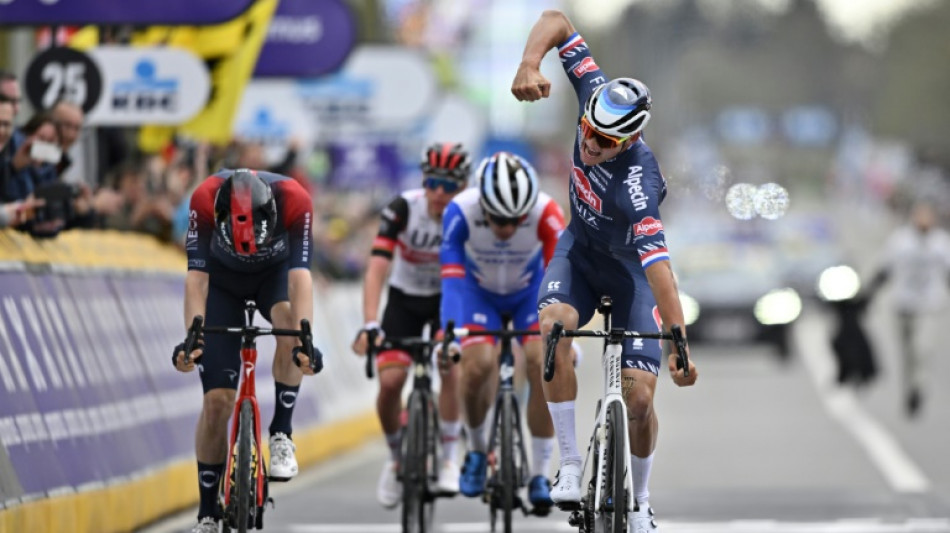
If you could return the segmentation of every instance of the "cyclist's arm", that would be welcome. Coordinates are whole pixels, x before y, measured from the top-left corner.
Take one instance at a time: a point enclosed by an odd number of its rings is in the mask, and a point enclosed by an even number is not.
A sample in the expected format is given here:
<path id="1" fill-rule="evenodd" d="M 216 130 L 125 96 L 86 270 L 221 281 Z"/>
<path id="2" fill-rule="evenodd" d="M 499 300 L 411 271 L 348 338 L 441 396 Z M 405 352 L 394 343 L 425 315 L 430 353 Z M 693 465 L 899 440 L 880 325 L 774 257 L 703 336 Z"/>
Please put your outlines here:
<path id="1" fill-rule="evenodd" d="M 575 33 L 575 29 L 566 15 L 558 10 L 545 10 L 530 31 L 522 56 L 522 65 L 536 70 L 540 68 L 541 61 L 548 51 L 566 41 L 571 35 Z"/>
<path id="2" fill-rule="evenodd" d="M 206 316 L 206 305 L 209 283 L 209 273 L 197 270 L 188 270 L 185 282 L 185 302 L 184 309 L 185 327 L 186 329 L 190 327 L 195 316 Z"/>
<path id="3" fill-rule="evenodd" d="M 443 240 L 440 252 L 442 291 L 440 314 L 442 325 L 444 331 L 449 320 L 462 327 L 464 315 L 462 291 L 465 283 L 465 243 L 469 236 L 468 226 L 459 204 L 453 201 L 449 203 L 443 214 Z"/>
<path id="4" fill-rule="evenodd" d="M 397 246 L 399 235 L 407 228 L 409 213 L 408 201 L 401 195 L 393 199 L 382 211 L 377 235 L 373 243 L 371 254 L 364 277 L 363 290 L 363 308 L 364 324 L 379 322 L 379 312 L 383 289 L 387 282 L 389 270 Z"/>
<path id="5" fill-rule="evenodd" d="M 679 324 L 685 333 L 685 326 L 683 313 L 679 298 L 678 291 L 669 260 L 662 260 L 654 263 L 645 269 L 647 279 L 655 298 L 664 330 L 669 331 L 671 324 Z"/>
<path id="6" fill-rule="evenodd" d="M 544 266 L 546 267 L 552 258 L 559 238 L 565 227 L 564 213 L 555 200 L 549 199 L 543 210 L 538 228 L 538 237 L 542 245 Z"/>
<path id="7" fill-rule="evenodd" d="M 312 275 L 309 268 L 294 268 L 289 270 L 288 275 L 288 294 L 290 302 L 292 314 L 294 318 L 294 324 L 299 324 L 302 319 L 306 319 L 309 323 L 313 324 L 313 294 Z"/>

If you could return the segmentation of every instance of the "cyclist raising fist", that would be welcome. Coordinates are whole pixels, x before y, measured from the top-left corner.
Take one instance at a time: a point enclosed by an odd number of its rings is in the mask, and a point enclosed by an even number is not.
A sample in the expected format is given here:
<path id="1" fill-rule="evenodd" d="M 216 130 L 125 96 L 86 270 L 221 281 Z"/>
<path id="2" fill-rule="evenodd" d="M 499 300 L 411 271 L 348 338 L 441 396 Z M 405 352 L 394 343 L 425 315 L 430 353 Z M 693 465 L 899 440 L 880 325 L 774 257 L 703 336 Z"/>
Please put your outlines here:
<path id="1" fill-rule="evenodd" d="M 653 153 L 641 137 L 651 114 L 652 98 L 645 84 L 629 77 L 609 80 L 594 60 L 586 44 L 563 12 L 545 11 L 530 32 L 511 91 L 518 100 L 533 101 L 548 96 L 551 84 L 538 70 L 542 59 L 550 49 L 557 47 L 562 66 L 577 95 L 579 107 L 570 180 L 571 223 L 561 236 L 542 283 L 538 299 L 542 334 L 546 335 L 557 320 L 568 330 L 588 323 L 602 294 L 613 297 L 615 327 L 649 333 L 684 322 L 658 207 L 666 194 L 666 184 Z M 655 531 L 647 484 L 652 464 L 658 425 L 653 400 L 660 365 L 661 347 L 659 343 L 628 340 L 623 344 L 623 387 L 630 418 L 630 437 L 636 505 L 630 520 L 636 533 Z M 557 503 L 580 501 L 581 456 L 576 443 L 574 405 L 578 385 L 570 359 L 570 340 L 558 343 L 556 371 L 553 382 L 543 384 L 561 452 L 561 467 L 550 497 Z M 689 377 L 675 367 L 675 353 L 669 361 L 670 374 L 679 386 L 694 384 L 697 374 L 691 362 Z"/>

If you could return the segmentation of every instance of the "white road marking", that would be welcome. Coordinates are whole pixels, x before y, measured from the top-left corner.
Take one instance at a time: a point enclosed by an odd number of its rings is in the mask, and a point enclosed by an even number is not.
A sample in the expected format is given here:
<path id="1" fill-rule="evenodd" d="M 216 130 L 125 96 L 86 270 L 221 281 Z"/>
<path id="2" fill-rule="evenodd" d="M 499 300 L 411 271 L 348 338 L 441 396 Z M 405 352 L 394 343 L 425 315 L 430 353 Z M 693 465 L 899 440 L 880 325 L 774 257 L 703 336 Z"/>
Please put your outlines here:
<path id="1" fill-rule="evenodd" d="M 688 522 L 664 521 L 659 525 L 665 533 L 758 533 L 950 533 L 950 519 L 912 519 L 901 522 L 890 522 L 879 519 L 858 519 L 821 522 L 783 522 L 772 520 L 742 520 L 715 522 Z M 401 533 L 400 524 L 296 524 L 289 526 L 288 533 Z M 566 519 L 560 520 L 547 519 L 518 521 L 516 529 L 520 532 L 549 531 L 568 532 L 578 530 L 568 525 Z M 436 525 L 435 531 L 441 533 L 487 533 L 491 530 L 486 522 L 447 523 Z"/>
<path id="2" fill-rule="evenodd" d="M 885 478 L 893 490 L 903 493 L 924 493 L 930 489 L 930 483 L 922 471 L 906 453 L 895 438 L 880 424 L 864 410 L 856 398 L 853 389 L 849 387 L 838 387 L 834 380 L 835 370 L 833 364 L 834 358 L 827 341 L 831 336 L 826 318 L 819 314 L 806 314 L 795 327 L 799 352 L 826 409 L 856 440 Z"/>

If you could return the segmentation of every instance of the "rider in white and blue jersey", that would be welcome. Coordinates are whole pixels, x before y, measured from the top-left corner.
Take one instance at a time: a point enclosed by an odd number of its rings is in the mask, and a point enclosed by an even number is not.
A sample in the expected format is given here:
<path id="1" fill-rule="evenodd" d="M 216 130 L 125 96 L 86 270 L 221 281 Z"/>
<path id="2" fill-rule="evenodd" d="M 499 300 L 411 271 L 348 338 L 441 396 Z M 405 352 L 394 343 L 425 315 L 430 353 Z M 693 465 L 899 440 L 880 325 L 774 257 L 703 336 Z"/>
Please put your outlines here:
<path id="1" fill-rule="evenodd" d="M 512 327 L 517 330 L 538 329 L 536 299 L 545 266 L 550 260 L 564 226 L 563 212 L 555 201 L 539 190 L 536 174 L 530 164 L 519 156 L 499 151 L 482 162 L 476 175 L 480 185 L 456 196 L 449 204 L 443 216 L 442 271 L 442 328 L 451 320 L 457 325 L 477 330 L 497 330 L 501 328 L 501 314 L 508 313 L 512 318 Z M 469 447 L 461 473 L 459 491 L 468 496 L 479 496 L 484 490 L 487 466 L 487 435 L 490 429 L 486 416 L 495 393 L 497 366 L 491 336 L 474 336 L 463 339 L 460 382 Z M 530 391 L 527 412 L 528 427 L 532 434 L 532 457 L 529 499 L 534 507 L 551 507 L 550 486 L 547 475 L 554 444 L 554 431 L 541 388 L 542 342 L 536 335 L 519 339 L 525 355 Z"/>
<path id="2" fill-rule="evenodd" d="M 602 294 L 613 297 L 613 327 L 649 332 L 684 322 L 658 207 L 666 194 L 666 184 L 654 155 L 641 136 L 649 117 L 653 101 L 645 84 L 632 78 L 608 79 L 595 62 L 585 42 L 564 14 L 552 9 L 544 12 L 530 33 L 511 91 L 521 101 L 535 101 L 550 94 L 550 82 L 540 73 L 540 61 L 551 48 L 557 47 L 562 65 L 578 97 L 579 110 L 570 187 L 572 219 L 568 230 L 562 234 L 538 296 L 542 332 L 547 335 L 555 321 L 561 321 L 567 330 L 588 323 Z M 630 447 L 636 506 L 630 518 L 635 533 L 656 531 L 647 487 L 655 447 L 658 423 L 653 401 L 662 349 L 660 343 L 630 339 L 624 342 L 622 356 L 622 385 L 630 419 Z M 556 503 L 580 501 L 582 460 L 576 443 L 574 405 L 577 392 L 576 376 L 570 362 L 570 340 L 563 340 L 557 345 L 554 381 L 544 384 L 544 391 L 553 420 L 561 455 L 561 466 L 551 496 Z M 697 375 L 691 361 L 689 377 L 676 368 L 675 347 L 667 363 L 673 380 L 678 386 L 693 385 Z"/>

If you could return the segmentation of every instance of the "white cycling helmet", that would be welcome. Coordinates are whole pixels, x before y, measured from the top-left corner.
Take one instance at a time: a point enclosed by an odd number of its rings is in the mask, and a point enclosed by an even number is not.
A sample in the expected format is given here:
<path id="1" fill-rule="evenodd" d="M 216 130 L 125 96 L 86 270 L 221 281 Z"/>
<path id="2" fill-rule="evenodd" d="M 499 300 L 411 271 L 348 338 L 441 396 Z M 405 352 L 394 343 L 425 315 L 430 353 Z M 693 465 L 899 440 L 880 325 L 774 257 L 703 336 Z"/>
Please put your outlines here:
<path id="1" fill-rule="evenodd" d="M 618 138 L 625 138 L 634 135 L 642 130 L 650 119 L 650 110 L 652 106 L 652 99 L 648 88 L 641 81 L 631 78 L 618 78 L 596 88 L 585 103 L 584 112 L 588 121 L 597 131 Z"/>
<path id="2" fill-rule="evenodd" d="M 536 203 L 539 191 L 539 186 L 535 171 L 529 163 L 519 156 L 506 152 L 498 152 L 482 161 L 477 172 L 480 194 L 480 203 L 486 212 L 497 217 L 508 218 L 518 218 L 528 213 Z"/>

